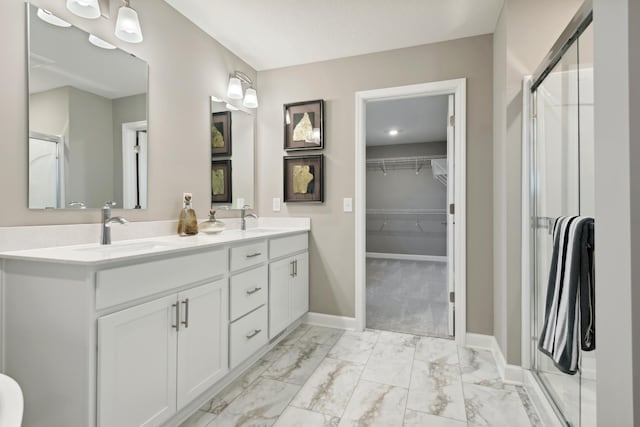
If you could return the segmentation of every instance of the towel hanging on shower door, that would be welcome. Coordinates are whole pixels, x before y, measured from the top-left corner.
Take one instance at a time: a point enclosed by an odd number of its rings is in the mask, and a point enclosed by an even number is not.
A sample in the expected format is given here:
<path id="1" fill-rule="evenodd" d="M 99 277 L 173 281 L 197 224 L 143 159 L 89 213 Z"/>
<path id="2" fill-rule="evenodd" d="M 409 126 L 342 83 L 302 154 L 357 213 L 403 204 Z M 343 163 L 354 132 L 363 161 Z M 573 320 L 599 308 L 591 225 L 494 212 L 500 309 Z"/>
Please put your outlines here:
<path id="1" fill-rule="evenodd" d="M 585 351 L 595 350 L 594 238 L 594 218 L 578 216 L 556 218 L 553 229 L 553 252 L 546 299 L 545 318 L 538 346 L 539 350 L 550 357 L 558 369 L 567 374 L 575 374 L 578 370 L 578 361 L 580 348 Z"/>

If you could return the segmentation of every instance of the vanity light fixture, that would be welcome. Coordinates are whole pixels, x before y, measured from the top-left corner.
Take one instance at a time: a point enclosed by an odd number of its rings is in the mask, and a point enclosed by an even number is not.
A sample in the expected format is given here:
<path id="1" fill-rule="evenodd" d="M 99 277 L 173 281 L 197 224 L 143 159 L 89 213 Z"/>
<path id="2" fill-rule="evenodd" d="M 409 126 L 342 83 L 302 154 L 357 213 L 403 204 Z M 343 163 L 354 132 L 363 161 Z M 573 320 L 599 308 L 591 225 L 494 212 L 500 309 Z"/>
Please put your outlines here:
<path id="1" fill-rule="evenodd" d="M 89 42 L 95 46 L 105 49 L 109 50 L 113 50 L 117 47 L 113 45 L 96 36 L 90 33 L 89 38 Z"/>
<path id="2" fill-rule="evenodd" d="M 229 103 L 226 103 L 225 108 L 230 111 L 237 111 L 240 109 L 234 106 Z"/>
<path id="3" fill-rule="evenodd" d="M 139 43 L 143 41 L 143 36 L 137 12 L 131 8 L 129 0 L 123 0 L 123 6 L 119 7 L 117 18 L 115 32 L 116 37 L 126 42 L 133 43 Z"/>
<path id="4" fill-rule="evenodd" d="M 227 90 L 227 97 L 231 99 L 242 99 L 243 101 L 243 106 L 250 108 L 258 108 L 257 92 L 253 87 L 253 82 L 251 78 L 245 74 L 239 71 L 235 71 L 230 77 Z M 249 86 L 243 98 L 243 91 L 242 82 Z"/>
<path id="5" fill-rule="evenodd" d="M 391 136 L 397 136 L 399 132 L 397 129 L 392 129 L 390 130 L 389 130 L 388 134 Z"/>
<path id="6" fill-rule="evenodd" d="M 101 17 L 101 12 L 99 2 L 98 0 L 66 0 L 66 6 L 69 11 L 78 16 L 89 19 L 95 19 Z"/>
<path id="7" fill-rule="evenodd" d="M 66 28 L 71 26 L 71 24 L 59 18 L 46 9 L 38 8 L 37 12 L 37 16 L 44 21 L 52 25 Z"/>

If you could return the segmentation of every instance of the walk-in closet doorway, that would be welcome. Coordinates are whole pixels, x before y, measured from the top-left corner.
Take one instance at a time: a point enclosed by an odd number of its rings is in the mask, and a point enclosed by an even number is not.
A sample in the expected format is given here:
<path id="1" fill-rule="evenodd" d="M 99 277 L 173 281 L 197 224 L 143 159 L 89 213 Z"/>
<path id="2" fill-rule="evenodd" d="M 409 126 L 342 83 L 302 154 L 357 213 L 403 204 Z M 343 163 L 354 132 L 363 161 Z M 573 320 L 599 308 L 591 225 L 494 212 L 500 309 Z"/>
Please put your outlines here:
<path id="1" fill-rule="evenodd" d="M 454 80 L 356 93 L 356 319 L 358 326 L 421 335 L 455 338 L 463 344 L 465 333 L 465 260 L 464 147 L 465 133 L 465 79 Z"/>

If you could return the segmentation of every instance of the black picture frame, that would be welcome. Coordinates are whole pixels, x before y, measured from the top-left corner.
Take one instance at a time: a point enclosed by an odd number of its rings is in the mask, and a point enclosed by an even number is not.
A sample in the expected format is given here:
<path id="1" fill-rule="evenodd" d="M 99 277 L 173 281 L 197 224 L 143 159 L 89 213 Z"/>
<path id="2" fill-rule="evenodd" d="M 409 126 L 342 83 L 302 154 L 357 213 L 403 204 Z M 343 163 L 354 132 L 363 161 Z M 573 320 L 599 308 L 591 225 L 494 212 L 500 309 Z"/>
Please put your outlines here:
<path id="1" fill-rule="evenodd" d="M 324 155 L 320 154 L 318 155 L 294 156 L 285 156 L 283 160 L 283 191 L 285 203 L 299 202 L 306 203 L 324 203 Z M 304 173 L 312 175 L 312 179 L 307 182 L 296 182 L 296 173 Z M 297 169 L 297 167 L 306 167 L 306 170 L 302 169 Z M 307 174 L 307 179 L 310 178 Z"/>
<path id="2" fill-rule="evenodd" d="M 232 163 L 230 159 L 225 160 L 213 160 L 211 163 L 211 203 L 232 203 Z M 221 192 L 217 181 L 220 177 L 220 173 L 222 173 L 222 190 Z"/>
<path id="3" fill-rule="evenodd" d="M 319 99 L 317 100 L 307 101 L 284 104 L 283 109 L 284 115 L 283 119 L 284 133 L 284 149 L 287 151 L 312 150 L 319 150 L 324 149 L 324 100 Z M 301 134 L 305 134 L 304 129 L 309 127 L 303 124 L 310 122 L 310 129 L 307 133 L 303 139 Z"/>
<path id="4" fill-rule="evenodd" d="M 232 115 L 230 111 L 219 112 L 211 113 L 211 122 L 210 126 L 211 136 L 211 152 L 212 158 L 217 157 L 227 157 L 232 155 Z M 220 140 L 222 141 L 222 145 L 220 145 Z"/>

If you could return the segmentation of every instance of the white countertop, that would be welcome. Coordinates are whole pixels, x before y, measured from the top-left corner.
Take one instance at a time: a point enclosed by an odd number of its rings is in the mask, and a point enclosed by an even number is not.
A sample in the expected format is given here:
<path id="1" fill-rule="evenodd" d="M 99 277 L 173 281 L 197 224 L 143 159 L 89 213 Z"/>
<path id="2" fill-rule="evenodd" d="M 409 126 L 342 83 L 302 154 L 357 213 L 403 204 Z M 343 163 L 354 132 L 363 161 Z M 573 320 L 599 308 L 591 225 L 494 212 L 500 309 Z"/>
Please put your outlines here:
<path id="1" fill-rule="evenodd" d="M 151 256 L 172 255 L 193 250 L 239 243 L 245 241 L 277 237 L 309 231 L 309 227 L 298 226 L 273 228 L 269 227 L 250 228 L 245 231 L 237 229 L 229 229 L 217 234 L 207 234 L 199 233 L 198 235 L 181 237 L 176 235 L 138 239 L 115 241 L 110 245 L 102 245 L 98 243 L 44 248 L 14 251 L 0 252 L 0 259 L 31 261 L 87 265 L 99 265 L 146 258 Z"/>

